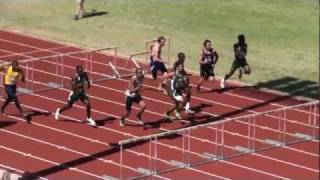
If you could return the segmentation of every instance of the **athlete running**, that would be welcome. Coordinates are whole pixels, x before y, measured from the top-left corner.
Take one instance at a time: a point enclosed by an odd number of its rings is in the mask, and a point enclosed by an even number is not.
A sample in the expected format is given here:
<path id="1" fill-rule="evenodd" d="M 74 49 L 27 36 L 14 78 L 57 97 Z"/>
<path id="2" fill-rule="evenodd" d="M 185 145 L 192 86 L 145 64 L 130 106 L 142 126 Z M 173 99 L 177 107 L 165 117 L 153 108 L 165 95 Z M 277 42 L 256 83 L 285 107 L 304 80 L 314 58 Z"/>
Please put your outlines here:
<path id="1" fill-rule="evenodd" d="M 55 119 L 58 120 L 61 113 L 71 108 L 76 101 L 79 100 L 83 103 L 84 103 L 86 107 L 87 119 L 86 119 L 90 126 L 96 126 L 96 124 L 94 120 L 92 120 L 91 115 L 91 106 L 88 95 L 87 96 L 86 89 L 90 89 L 90 82 L 87 73 L 86 73 L 81 65 L 78 66 L 76 66 L 76 72 L 74 77 L 71 82 L 72 91 L 69 96 L 68 101 L 61 109 L 59 107 L 56 111 L 55 115 Z"/>
<path id="2" fill-rule="evenodd" d="M 5 87 L 5 91 L 7 95 L 7 96 L 2 106 L 1 110 L 1 114 L 3 114 L 6 108 L 10 102 L 14 102 L 15 105 L 17 109 L 18 109 L 21 116 L 21 117 L 25 118 L 26 116 L 23 111 L 20 105 L 20 103 L 16 94 L 17 90 L 17 84 L 20 79 L 23 82 L 25 82 L 24 72 L 23 71 L 19 66 L 19 64 L 17 60 L 13 60 L 11 64 L 7 69 L 7 71 L 5 75 L 4 85 Z"/>
<path id="3" fill-rule="evenodd" d="M 251 74 L 251 69 L 248 63 L 247 62 L 246 57 L 248 49 L 248 46 L 246 42 L 245 41 L 245 36 L 242 34 L 238 36 L 238 42 L 234 44 L 233 49 L 234 49 L 235 59 L 233 63 L 229 73 L 225 75 L 224 79 L 222 80 L 220 84 L 221 88 L 225 88 L 225 82 L 233 75 L 236 70 L 240 68 L 239 73 L 239 79 L 241 79 L 243 73 L 248 75 Z"/>
<path id="4" fill-rule="evenodd" d="M 137 103 L 140 107 L 140 109 L 137 114 L 138 122 L 140 125 L 144 125 L 144 123 L 142 120 L 142 115 L 144 112 L 146 108 L 146 104 L 142 98 L 141 95 L 141 91 L 143 80 L 144 78 L 143 73 L 141 68 L 137 68 L 135 71 L 135 75 L 131 78 L 128 89 L 125 91 L 126 101 L 126 113 L 121 117 L 120 126 L 124 126 L 125 125 L 124 122 L 126 118 L 130 115 L 133 103 Z"/>

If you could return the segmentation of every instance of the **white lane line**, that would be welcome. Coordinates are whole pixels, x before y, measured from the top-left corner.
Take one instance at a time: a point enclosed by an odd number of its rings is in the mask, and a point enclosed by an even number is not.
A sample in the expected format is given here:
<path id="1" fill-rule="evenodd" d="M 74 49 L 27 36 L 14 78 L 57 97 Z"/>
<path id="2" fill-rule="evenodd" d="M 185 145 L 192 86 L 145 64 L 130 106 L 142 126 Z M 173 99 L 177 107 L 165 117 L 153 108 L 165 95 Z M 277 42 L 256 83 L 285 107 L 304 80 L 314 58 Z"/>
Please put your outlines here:
<path id="1" fill-rule="evenodd" d="M 100 113 L 102 113 L 101 111 Z"/>
<path id="2" fill-rule="evenodd" d="M 36 156 L 33 155 L 29 153 L 24 153 L 26 152 L 16 150 L 2 145 L 0 145 L 0 148 L 4 149 L 8 151 L 13 152 L 17 154 L 19 154 L 23 156 L 28 157 L 42 161 L 47 163 L 52 164 L 56 166 L 61 166 L 60 164 L 61 163 L 59 163 Z M 84 174 L 100 179 L 102 179 L 103 180 L 104 178 L 96 174 L 90 173 L 86 171 L 81 170 L 77 168 L 74 168 L 66 166 L 62 166 L 63 167 L 67 168 L 67 169 L 71 170 Z"/>
<path id="3" fill-rule="evenodd" d="M 102 145 L 109 146 L 109 144 L 104 142 L 102 142 L 99 140 L 94 140 L 80 135 L 54 128 L 38 123 L 34 123 L 33 121 L 33 124 L 52 130 L 66 134 L 82 139 L 95 143 L 104 144 Z M 114 132 L 133 137 L 138 137 L 129 133 L 125 133 L 121 131 L 115 131 L 109 128 L 103 127 L 99 127 L 105 130 Z M 209 175 L 213 177 L 217 177 L 219 176 L 212 173 L 207 172 L 192 168 L 189 169 L 198 172 L 202 172 L 202 174 L 207 174 L 205 175 L 211 174 Z M 45 111 L 45 110 L 21 104 L 23 106 L 32 109 L 41 111 Z M 141 155 L 141 153 L 128 149 L 125 150 L 136 155 Z M 169 164 L 171 162 L 158 158 L 155 159 L 158 160 L 164 163 Z M 13 116 L 7 115 L 8 116 L 21 121 L 25 121 L 25 120 Z M 158 144 L 171 148 L 172 146 L 158 142 Z M 65 116 L 67 118 L 76 121 L 80 122 L 81 120 Z M 149 156 L 144 154 L 142 155 L 148 158 L 151 156 Z M 182 149 L 178 148 L 176 148 L 177 150 L 182 151 Z M 222 179 L 226 179 L 227 178 L 219 177 Z M 196 153 L 194 154 L 198 155 L 200 154 Z M 191 152 L 189 153 L 193 153 L 195 152 Z M 47 98 L 45 97 L 44 97 L 45 99 Z"/>
<path id="4" fill-rule="evenodd" d="M 15 29 L 11 29 L 7 28 L 8 29 L 1 29 L 1 31 L 5 31 L 3 32 L 18 34 L 18 35 L 27 37 L 40 40 L 49 42 L 50 43 L 54 43 L 59 44 L 72 46 L 81 49 L 91 49 L 89 48 L 84 48 L 77 44 L 73 43 L 66 42 L 50 39 L 46 37 L 41 36 L 28 33 L 20 31 Z M 281 92 L 279 91 L 266 88 L 262 88 L 261 91 L 263 91 L 274 94 L 275 95 L 288 95 L 287 93 Z M 242 82 L 230 80 L 228 80 L 228 83 L 240 86 L 252 86 L 252 85 Z M 314 101 L 315 99 L 308 98 L 300 96 L 296 97 L 293 97 L 294 99 L 306 101 Z M 124 55 L 120 55 L 118 52 L 118 56 L 125 59 L 129 59 L 129 57 Z M 274 105 L 282 107 L 287 107 L 277 103 L 273 103 Z M 249 99 L 256 101 L 258 101 L 259 103 L 260 100 L 252 98 Z M 193 71 L 189 71 L 194 75 L 198 75 L 198 73 L 194 73 Z M 237 95 L 244 98 L 248 98 L 245 96 Z M 223 77 L 219 77 L 220 81 L 224 78 Z"/>
<path id="5" fill-rule="evenodd" d="M 102 163 L 110 164 L 118 166 L 121 166 L 128 169 L 133 171 L 139 173 L 136 168 L 128 167 L 130 166 L 120 165 L 120 164 L 115 162 L 112 160 L 108 160 L 101 158 L 97 158 L 89 154 L 78 151 L 64 146 L 62 146 L 55 144 L 51 143 L 47 141 L 42 140 L 28 136 L 18 133 L 9 131 L 4 129 L 0 129 L 0 131 L 6 132 L 6 133 L 10 134 L 26 139 L 34 141 L 40 143 L 56 148 L 60 150 L 64 150 L 72 153 L 80 155 L 83 157 L 90 157 L 97 160 L 104 162 Z M 158 177 L 162 179 L 167 179 L 163 177 L 157 175 L 156 177 Z"/>
<path id="6" fill-rule="evenodd" d="M 3 168 L 11 170 L 11 171 L 18 172 L 20 177 L 21 177 L 24 172 L 25 171 L 19 170 L 21 169 L 13 168 L 13 167 L 2 164 L 0 164 L 0 167 Z M 48 179 L 43 177 L 39 177 L 39 179 L 46 180 L 50 180 Z"/>
<path id="7" fill-rule="evenodd" d="M 22 56 L 34 53 L 43 52 L 49 52 L 53 50 L 63 49 L 64 48 L 68 48 L 68 46 L 61 46 L 59 47 L 48 48 L 41 50 L 43 49 L 39 50 L 29 51 L 20 53 L 16 53 L 12 54 L 12 53 L 8 55 L 6 55 L 0 56 L 0 59 L 9 57 L 14 56 Z"/>
<path id="8" fill-rule="evenodd" d="M 104 112 L 100 112 L 98 113 L 102 113 Z"/>
<path id="9" fill-rule="evenodd" d="M 223 160 L 220 162 L 223 162 L 227 164 L 233 165 L 238 167 L 250 170 L 256 172 L 267 175 L 271 176 L 275 178 L 286 180 L 290 180 L 291 179 L 281 176 L 280 176 L 270 173 L 263 171 L 262 171 L 252 168 L 238 164 Z"/>
<path id="10" fill-rule="evenodd" d="M 234 108 L 240 110 L 242 110 L 243 109 L 235 106 L 232 106 L 221 103 L 220 103 L 213 101 L 197 97 L 193 96 L 192 98 L 194 98 L 200 100 L 209 102 L 214 104 L 218 104 L 220 105 L 229 107 Z M 301 122 L 294 120 L 287 119 L 287 121 L 307 126 L 311 126 L 312 125 L 305 124 Z M 108 88 L 101 86 L 100 86 L 97 84 L 93 84 L 93 86 L 97 86 L 106 89 L 116 90 L 112 88 Z M 146 97 L 146 99 L 148 99 L 159 102 L 165 103 L 166 102 L 161 101 Z M 244 110 L 247 111 L 255 113 L 253 114 L 257 114 L 260 113 L 252 110 Z M 282 119 L 280 118 L 275 116 L 269 115 L 266 116 L 279 119 Z M 73 69 L 73 67 L 63 64 L 63 66 L 68 68 Z M 85 59 L 74 56 L 76 58 L 80 60 L 84 60 Z M 128 81 L 124 79 L 120 79 L 121 81 L 128 82 Z M 147 85 L 142 85 L 151 88 L 152 88 L 151 86 Z M 36 70 L 45 73 L 49 73 L 40 70 Z M 45 61 L 54 64 L 56 63 L 49 61 Z M 205 112 L 200 112 L 203 113 L 207 113 Z M 320 127 L 316 127 L 314 128 L 318 128 Z M 170 104 L 171 103 L 166 103 L 168 104 Z M 122 91 L 117 91 L 120 92 Z M 8 52 L 10 52 L 9 50 Z"/>
<path id="11" fill-rule="evenodd" d="M 285 163 L 289 165 L 295 166 L 295 165 L 295 164 L 283 161 L 281 162 L 284 163 Z M 191 138 L 196 139 L 200 141 L 202 140 L 202 139 L 190 136 Z M 53 99 L 45 97 L 45 98 L 50 100 L 51 99 L 53 101 L 58 101 L 58 100 Z M 233 147 L 225 145 L 225 147 L 232 149 L 234 149 Z M 189 152 L 197 155 L 202 155 L 191 151 Z M 270 157 L 264 156 L 262 156 L 268 159 L 270 159 Z M 276 159 L 272 158 L 271 160 L 277 161 Z M 297 167 L 301 168 L 304 166 L 296 166 Z M 212 142 L 210 143 L 214 144 L 216 143 Z M 308 168 L 304 168 L 308 170 L 310 169 Z M 133 135 L 132 135 L 134 137 L 138 137 Z M 108 127 L 107 130 L 110 130 Z M 120 133 L 124 133 L 122 132 L 120 131 Z M 161 143 L 157 142 L 160 144 L 163 144 Z M 177 148 L 181 150 L 183 149 Z M 83 108 L 82 106 L 81 108 Z M 103 113 L 102 111 L 101 113 Z M 113 131 L 115 131 L 114 129 Z M 119 132 L 118 130 L 117 132 Z M 279 160 L 278 162 L 280 162 Z"/>
<path id="12" fill-rule="evenodd" d="M 17 43 L 18 44 L 22 45 L 23 46 L 27 46 L 33 48 L 42 49 L 34 46 L 33 46 L 21 43 Z M 13 42 L 9 40 L 4 40 L 12 43 L 16 43 L 16 42 Z M 302 110 L 297 110 L 302 112 L 309 113 Z M 288 107 L 286 106 L 278 105 L 281 107 Z M 72 56 L 78 58 L 80 57 Z M 101 63 L 101 64 L 106 65 L 106 64 Z M 227 93 L 230 95 L 231 95 L 231 93 Z M 252 100 L 253 100 L 253 98 L 249 98 Z M 240 96 L 241 95 L 236 95 L 239 96 L 240 98 Z M 258 102 L 260 101 L 262 100 L 258 100 Z M 193 86 L 195 86 L 194 83 Z M 245 96 L 241 96 L 242 97 L 243 97 Z M 56 51 L 55 53 L 57 53 Z M 81 57 L 80 59 L 82 59 Z"/>

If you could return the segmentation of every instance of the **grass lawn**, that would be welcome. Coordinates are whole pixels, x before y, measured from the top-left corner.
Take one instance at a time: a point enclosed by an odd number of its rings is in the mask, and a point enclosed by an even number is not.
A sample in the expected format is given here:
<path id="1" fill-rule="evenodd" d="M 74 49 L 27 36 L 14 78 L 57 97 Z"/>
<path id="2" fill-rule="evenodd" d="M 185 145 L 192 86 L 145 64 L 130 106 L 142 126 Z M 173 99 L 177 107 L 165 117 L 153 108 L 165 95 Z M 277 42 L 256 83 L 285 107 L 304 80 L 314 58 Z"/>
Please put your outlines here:
<path id="1" fill-rule="evenodd" d="M 238 34 L 243 32 L 247 37 L 247 41 L 249 45 L 248 61 L 253 69 L 253 75 L 244 77 L 244 81 L 253 84 L 264 81 L 267 87 L 290 92 L 294 92 L 299 84 L 311 88 L 312 93 L 304 92 L 303 95 L 316 98 L 318 96 L 319 64 L 319 4 L 317 0 L 87 0 L 85 4 L 88 11 L 94 9 L 109 12 L 105 15 L 88 18 L 78 21 L 72 19 L 75 9 L 74 0 L 12 0 L 8 1 L 0 0 L 0 28 L 8 27 L 23 30 L 58 40 L 75 43 L 87 47 L 106 47 L 114 45 L 120 45 L 120 53 L 127 54 L 145 49 L 144 40 L 154 38 L 159 35 L 170 36 L 172 40 L 172 58 L 180 51 L 185 52 L 188 57 L 187 68 L 198 71 L 197 61 L 203 39 L 210 38 L 221 57 L 216 69 L 217 76 L 223 76 L 230 68 L 233 58 L 233 51 L 232 46 Z M 295 81 L 281 81 L 281 83 L 288 84 L 287 88 L 279 88 L 273 82 L 278 79 L 294 79 Z"/>

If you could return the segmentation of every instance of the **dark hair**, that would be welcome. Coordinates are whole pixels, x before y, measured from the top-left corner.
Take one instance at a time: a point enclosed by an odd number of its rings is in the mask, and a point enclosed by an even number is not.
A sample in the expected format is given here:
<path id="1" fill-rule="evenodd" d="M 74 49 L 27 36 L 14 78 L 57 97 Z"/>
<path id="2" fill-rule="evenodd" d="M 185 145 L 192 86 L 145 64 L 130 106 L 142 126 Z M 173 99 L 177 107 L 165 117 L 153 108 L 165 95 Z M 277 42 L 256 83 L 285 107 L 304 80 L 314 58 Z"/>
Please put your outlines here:
<path id="1" fill-rule="evenodd" d="M 207 43 L 211 43 L 211 41 L 207 39 L 205 41 L 204 39 L 203 46 L 206 46 Z"/>
<path id="2" fill-rule="evenodd" d="M 135 71 L 135 73 L 139 73 L 137 72 L 142 73 L 142 68 L 136 68 Z"/>
<path id="3" fill-rule="evenodd" d="M 239 35 L 238 36 L 238 42 L 244 43 L 245 41 L 245 35 L 241 34 Z"/>
<path id="4" fill-rule="evenodd" d="M 179 52 L 178 55 L 178 60 L 180 60 L 185 58 L 185 54 L 183 52 Z"/>
<path id="5" fill-rule="evenodd" d="M 11 63 L 13 64 L 17 64 L 18 65 L 19 64 L 18 60 L 12 60 Z"/>
<path id="6" fill-rule="evenodd" d="M 159 42 L 159 43 L 163 40 L 165 40 L 165 37 L 164 36 L 160 36 L 157 38 L 157 42 Z"/>
<path id="7" fill-rule="evenodd" d="M 76 68 L 76 70 L 79 70 L 81 67 L 82 71 L 84 69 L 82 65 L 77 65 Z"/>

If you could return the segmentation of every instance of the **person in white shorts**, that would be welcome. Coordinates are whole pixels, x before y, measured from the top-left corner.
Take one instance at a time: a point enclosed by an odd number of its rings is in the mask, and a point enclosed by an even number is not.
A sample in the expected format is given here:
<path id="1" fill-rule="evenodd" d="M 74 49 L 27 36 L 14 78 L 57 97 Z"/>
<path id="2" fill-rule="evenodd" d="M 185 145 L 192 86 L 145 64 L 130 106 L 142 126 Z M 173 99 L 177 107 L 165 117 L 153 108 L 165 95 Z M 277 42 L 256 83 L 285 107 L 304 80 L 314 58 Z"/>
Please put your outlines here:
<path id="1" fill-rule="evenodd" d="M 76 15 L 74 16 L 74 20 L 77 20 L 82 18 L 82 17 L 85 13 L 84 4 L 84 0 L 76 0 L 77 7 L 76 8 Z"/>

